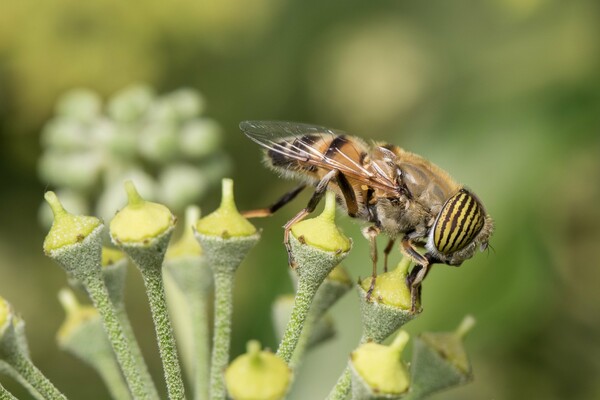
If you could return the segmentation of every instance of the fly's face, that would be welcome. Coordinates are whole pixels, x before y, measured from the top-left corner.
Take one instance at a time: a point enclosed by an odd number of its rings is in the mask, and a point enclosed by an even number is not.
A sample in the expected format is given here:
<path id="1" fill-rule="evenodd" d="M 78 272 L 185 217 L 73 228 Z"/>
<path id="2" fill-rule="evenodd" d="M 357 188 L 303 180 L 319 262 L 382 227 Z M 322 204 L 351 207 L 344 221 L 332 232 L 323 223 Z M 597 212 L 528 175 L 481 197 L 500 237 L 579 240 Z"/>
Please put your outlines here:
<path id="1" fill-rule="evenodd" d="M 493 228 L 493 223 L 490 217 L 486 215 L 484 208 L 478 198 L 468 190 L 463 188 L 445 202 L 434 223 L 430 230 L 426 248 L 450 265 L 459 265 L 463 261 L 471 257 L 478 247 L 485 250 Z"/>

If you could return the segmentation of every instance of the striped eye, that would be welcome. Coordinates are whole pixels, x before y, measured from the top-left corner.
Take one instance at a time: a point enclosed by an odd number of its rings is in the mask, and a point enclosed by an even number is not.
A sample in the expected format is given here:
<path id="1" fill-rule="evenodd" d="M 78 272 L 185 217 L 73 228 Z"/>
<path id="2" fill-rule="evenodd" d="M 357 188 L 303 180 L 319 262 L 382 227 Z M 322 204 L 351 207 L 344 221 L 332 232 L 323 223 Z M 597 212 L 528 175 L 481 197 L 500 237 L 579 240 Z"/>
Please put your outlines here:
<path id="1" fill-rule="evenodd" d="M 465 189 L 461 189 L 458 193 L 446 201 L 432 228 L 434 246 L 441 254 L 450 254 L 458 251 L 470 244 L 481 230 L 484 224 L 485 217 L 483 208 L 477 199 Z"/>

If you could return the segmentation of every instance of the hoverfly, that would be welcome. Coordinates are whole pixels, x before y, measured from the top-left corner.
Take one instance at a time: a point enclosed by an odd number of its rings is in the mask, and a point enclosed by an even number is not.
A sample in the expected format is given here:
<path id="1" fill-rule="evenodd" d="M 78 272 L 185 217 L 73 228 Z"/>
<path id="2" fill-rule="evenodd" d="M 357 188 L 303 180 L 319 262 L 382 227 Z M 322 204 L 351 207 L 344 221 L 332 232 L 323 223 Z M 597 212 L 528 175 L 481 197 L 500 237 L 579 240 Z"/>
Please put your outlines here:
<path id="1" fill-rule="evenodd" d="M 270 215 L 291 200 L 308 185 L 316 187 L 307 206 L 285 225 L 284 242 L 292 265 L 289 241 L 290 227 L 310 214 L 328 189 L 334 191 L 338 200 L 350 216 L 371 223 L 362 233 L 370 242 L 373 267 L 371 286 L 367 295 L 369 299 L 373 290 L 377 273 L 377 259 L 376 236 L 382 232 L 390 238 L 384 251 L 386 271 L 388 255 L 398 237 L 401 242 L 400 250 L 417 264 L 406 279 L 411 288 L 412 308 L 414 312 L 421 284 L 433 264 L 442 263 L 455 266 L 472 257 L 478 248 L 484 250 L 493 231 L 493 220 L 486 212 L 480 200 L 469 190 L 456 182 L 443 170 L 422 157 L 394 145 L 378 143 L 369 146 L 362 140 L 339 131 L 317 126 L 287 122 L 265 121 L 243 121 L 239 127 L 248 137 L 266 150 L 266 164 L 284 177 L 300 180 L 302 184 L 268 208 L 246 212 L 245 216 L 254 217 Z M 425 248 L 423 254 L 416 248 Z"/>

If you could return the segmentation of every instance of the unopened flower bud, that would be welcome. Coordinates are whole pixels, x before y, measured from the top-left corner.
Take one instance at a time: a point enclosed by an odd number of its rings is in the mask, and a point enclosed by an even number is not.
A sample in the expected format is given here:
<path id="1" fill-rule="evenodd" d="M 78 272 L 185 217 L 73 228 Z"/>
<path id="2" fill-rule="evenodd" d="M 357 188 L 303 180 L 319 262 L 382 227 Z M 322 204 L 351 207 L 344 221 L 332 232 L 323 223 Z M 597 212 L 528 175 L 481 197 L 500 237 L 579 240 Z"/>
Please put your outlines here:
<path id="1" fill-rule="evenodd" d="M 324 211 L 317 217 L 301 221 L 291 227 L 291 231 L 294 237 L 299 241 L 318 248 L 323 251 L 340 253 L 349 251 L 351 246 L 351 242 L 339 229 L 335 223 L 335 196 L 333 192 L 327 192 L 326 197 L 326 203 Z"/>
<path id="2" fill-rule="evenodd" d="M 465 383 L 472 379 L 471 367 L 463 343 L 463 337 L 474 327 L 475 319 L 471 316 L 466 316 L 460 325 L 454 332 L 434 333 L 424 333 L 415 339 L 411 369 L 414 378 L 411 392 L 414 392 L 415 398 L 423 398 L 432 393 Z"/>
<path id="3" fill-rule="evenodd" d="M 401 330 L 390 346 L 370 342 L 363 344 L 351 354 L 350 364 L 353 375 L 353 399 L 360 400 L 389 398 L 394 399 L 408 390 L 410 381 L 406 365 L 401 360 L 402 352 L 409 339 L 409 334 Z"/>
<path id="4" fill-rule="evenodd" d="M 358 286 L 359 297 L 361 302 L 361 310 L 363 325 L 363 339 L 381 342 L 399 328 L 417 315 L 411 312 L 411 300 L 410 289 L 405 281 L 411 261 L 405 257 L 394 270 L 377 276 L 375 286 L 369 302 L 366 296 L 371 284 L 371 277 L 362 280 Z"/>
<path id="5" fill-rule="evenodd" d="M 110 223 L 110 234 L 113 241 L 118 244 L 137 246 L 149 246 L 152 241 L 156 241 L 172 231 L 176 220 L 168 208 L 161 204 L 145 201 L 139 194 L 131 181 L 126 181 L 125 186 L 128 196 L 128 205 L 119 211 Z"/>
<path id="6" fill-rule="evenodd" d="M 250 341 L 247 346 L 247 353 L 240 356 L 234 360 L 225 372 L 225 379 L 228 393 L 231 398 L 235 400 L 276 400 L 283 399 L 288 389 L 292 376 L 291 371 L 284 361 L 269 351 L 260 349 L 260 344 L 256 341 Z"/>

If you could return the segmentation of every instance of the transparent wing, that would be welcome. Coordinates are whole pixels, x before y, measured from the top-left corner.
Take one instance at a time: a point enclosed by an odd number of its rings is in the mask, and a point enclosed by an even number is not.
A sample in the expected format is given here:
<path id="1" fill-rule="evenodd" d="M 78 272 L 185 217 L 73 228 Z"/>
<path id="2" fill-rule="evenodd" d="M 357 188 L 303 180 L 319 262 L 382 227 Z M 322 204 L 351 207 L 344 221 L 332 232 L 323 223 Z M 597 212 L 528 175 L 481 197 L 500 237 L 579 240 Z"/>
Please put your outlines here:
<path id="1" fill-rule="evenodd" d="M 348 177 L 367 183 L 372 186 L 385 190 L 397 191 L 398 187 L 394 180 L 380 169 L 361 165 L 356 159 L 335 148 L 335 155 L 328 152 L 326 154 L 314 148 L 314 144 L 319 138 L 330 139 L 348 135 L 345 132 L 324 127 L 299 123 L 280 121 L 245 121 L 240 124 L 240 129 L 252 140 L 264 148 L 289 158 L 321 168 L 330 169 L 336 169 Z M 353 148 L 360 155 L 360 149 Z"/>

